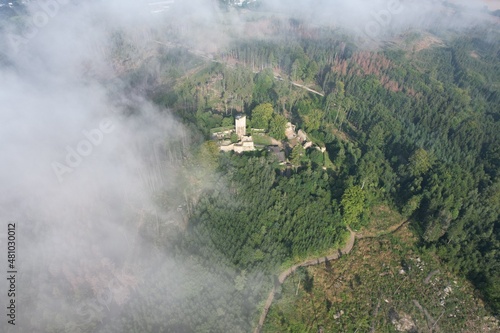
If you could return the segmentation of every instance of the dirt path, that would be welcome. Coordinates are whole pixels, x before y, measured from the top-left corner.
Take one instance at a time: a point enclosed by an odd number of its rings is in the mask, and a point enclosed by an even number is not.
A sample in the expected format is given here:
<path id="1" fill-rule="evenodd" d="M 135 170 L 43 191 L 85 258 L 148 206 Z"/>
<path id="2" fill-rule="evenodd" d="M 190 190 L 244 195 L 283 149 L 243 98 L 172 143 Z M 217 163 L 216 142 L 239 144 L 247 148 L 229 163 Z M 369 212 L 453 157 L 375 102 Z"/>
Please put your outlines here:
<path id="1" fill-rule="evenodd" d="M 336 250 L 333 254 L 323 257 L 321 257 L 304 261 L 291 267 L 284 271 L 279 275 L 278 281 L 280 286 L 283 284 L 286 279 L 300 267 L 306 267 L 315 265 L 323 263 L 327 261 L 331 261 L 336 260 L 343 255 L 350 253 L 354 245 L 356 237 L 356 233 L 348 227 L 350 234 L 349 239 L 344 248 Z M 258 325 L 254 331 L 254 333 L 260 333 L 270 308 L 274 299 L 276 289 L 276 285 L 270 292 L 269 294 L 262 313 L 260 317 Z"/>
<path id="2" fill-rule="evenodd" d="M 279 287 L 283 284 L 286 279 L 300 267 L 306 267 L 320 264 L 329 261 L 337 260 L 339 258 L 343 255 L 351 252 L 355 243 L 355 239 L 372 238 L 379 237 L 383 235 L 395 232 L 408 222 L 408 220 L 404 220 L 396 225 L 394 225 L 383 231 L 376 233 L 361 233 L 357 234 L 348 227 L 347 228 L 350 233 L 349 239 L 344 248 L 336 250 L 333 254 L 324 257 L 320 257 L 313 259 L 306 260 L 289 268 L 281 273 L 278 278 Z M 259 320 L 258 325 L 254 331 L 254 333 L 260 333 L 264 324 L 266 318 L 275 296 L 276 285 L 270 292 Z"/>
<path id="3" fill-rule="evenodd" d="M 299 84 L 299 83 L 291 81 L 292 85 L 296 86 L 318 95 L 324 97 L 324 94 L 322 93 L 312 89 L 304 85 Z"/>

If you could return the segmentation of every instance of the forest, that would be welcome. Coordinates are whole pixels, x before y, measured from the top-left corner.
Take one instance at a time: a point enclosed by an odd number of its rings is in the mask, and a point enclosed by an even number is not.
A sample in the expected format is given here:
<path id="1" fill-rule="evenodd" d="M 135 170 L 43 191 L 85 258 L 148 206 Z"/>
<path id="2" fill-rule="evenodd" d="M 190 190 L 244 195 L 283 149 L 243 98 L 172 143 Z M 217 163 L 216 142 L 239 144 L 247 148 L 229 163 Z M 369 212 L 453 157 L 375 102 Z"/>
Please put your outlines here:
<path id="1" fill-rule="evenodd" d="M 384 258 L 388 264 L 401 265 L 418 255 L 436 268 L 445 265 L 448 279 L 456 275 L 472 284 L 475 290 L 464 289 L 463 294 L 478 292 L 489 314 L 500 315 L 500 34 L 494 25 L 454 32 L 410 31 L 371 50 L 359 48 L 353 36 L 340 29 L 308 26 L 298 19 L 263 18 L 273 38 L 233 38 L 228 45 L 207 57 L 188 45 L 155 43 L 155 55 L 137 55 L 124 33 L 112 33 L 109 54 L 118 76 L 105 82 L 128 95 L 143 94 L 161 110 L 182 123 L 189 135 L 162 143 L 153 158 L 161 165 L 150 178 L 144 177 L 153 193 L 155 207 L 151 211 L 123 212 L 123 225 L 135 231 L 131 244 L 146 243 L 146 248 L 130 247 L 120 278 L 122 297 L 99 305 L 83 303 L 95 297 L 98 285 L 117 269 L 105 260 L 99 261 L 104 273 L 97 279 L 63 275 L 61 284 L 45 292 L 48 296 L 63 295 L 68 305 L 79 309 L 75 318 L 63 319 L 56 307 L 35 309 L 45 318 L 56 318 L 39 329 L 49 332 L 99 332 L 249 332 L 254 329 L 269 291 L 278 286 L 279 273 L 305 259 L 324 257 L 345 244 L 351 230 L 363 232 L 374 224 L 372 212 L 383 206 L 408 224 L 416 249 L 391 235 L 377 243 L 360 243 L 370 251 L 397 252 L 398 260 Z M 247 115 L 247 133 L 259 128 L 267 135 L 256 151 L 241 153 L 222 153 L 212 135 L 216 129 L 233 128 L 236 115 Z M 287 121 L 306 133 L 313 146 L 291 145 L 284 132 Z M 281 142 L 288 162 L 282 164 L 271 151 L 262 148 L 270 137 Z M 346 331 L 359 327 L 368 328 L 368 308 L 358 319 L 362 326 L 345 318 L 334 324 Z M 372 274 L 388 291 L 393 287 L 390 280 L 380 278 L 362 267 L 352 283 L 358 286 Z M 162 187 L 154 182 L 173 170 L 179 170 L 173 185 Z M 418 285 L 399 275 L 400 282 L 414 295 L 420 292 Z M 308 295 L 323 300 L 319 287 L 307 285 Z M 296 285 L 293 279 L 278 289 L 293 295 Z M 34 283 L 26 287 L 26 303 L 40 288 Z M 280 326 L 284 313 L 271 311 L 272 325 Z M 448 320 L 443 327 L 456 327 L 468 321 L 464 314 L 456 325 Z M 293 277 L 304 283 L 309 281 L 304 270 Z M 425 279 L 424 273 L 415 270 L 415 282 Z M 129 107 L 123 116 L 133 118 L 135 110 Z M 326 313 L 336 315 L 331 308 L 326 301 Z M 294 321 L 299 332 L 305 323 Z M 339 263 L 345 266 L 349 258 L 341 257 Z M 154 266 L 145 267 L 143 257 Z M 37 277 L 36 269 L 25 273 Z M 357 252 L 355 260 L 365 260 Z M 439 289 L 426 285 L 426 291 Z"/>
<path id="2" fill-rule="evenodd" d="M 324 169 L 323 157 L 310 150 L 302 155 L 300 165 L 287 173 L 261 156 L 218 155 L 218 168 L 232 184 L 226 193 L 212 193 L 198 203 L 191 225 L 196 232 L 210 234 L 213 245 L 236 266 L 269 268 L 293 258 L 325 249 L 339 241 L 345 223 L 360 227 L 369 223 L 366 212 L 374 205 L 384 202 L 411 220 L 411 227 L 419 237 L 421 248 L 436 254 L 454 271 L 469 278 L 481 292 L 493 313 L 500 310 L 500 268 L 499 245 L 500 182 L 498 172 L 500 160 L 500 75 L 498 57 L 500 48 L 498 32 L 472 29 L 464 34 L 446 38 L 446 45 L 432 45 L 416 51 L 406 46 L 429 37 L 424 33 L 409 33 L 400 44 L 391 44 L 378 51 L 359 50 L 342 35 L 321 31 L 313 37 L 274 41 L 253 40 L 237 42 L 213 64 L 180 82 L 168 94 L 160 93 L 155 96 L 157 102 L 172 109 L 187 122 L 194 123 L 208 137 L 209 129 L 230 123 L 235 114 L 244 112 L 251 117 L 254 108 L 263 103 L 272 103 L 275 113 L 285 117 L 306 131 L 317 145 L 326 147 L 331 165 Z M 353 218 L 341 203 L 354 190 L 360 209 Z M 300 82 L 323 92 L 322 97 L 292 86 L 290 82 Z M 237 199 L 238 206 L 230 206 L 227 195 Z"/>

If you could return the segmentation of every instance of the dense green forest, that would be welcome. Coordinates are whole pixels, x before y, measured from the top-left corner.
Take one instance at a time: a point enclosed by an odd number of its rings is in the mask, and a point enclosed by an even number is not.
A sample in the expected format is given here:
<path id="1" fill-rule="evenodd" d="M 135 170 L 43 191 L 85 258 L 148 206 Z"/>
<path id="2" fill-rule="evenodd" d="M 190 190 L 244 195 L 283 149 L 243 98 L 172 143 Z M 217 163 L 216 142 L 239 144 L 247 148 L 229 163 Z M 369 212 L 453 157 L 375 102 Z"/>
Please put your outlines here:
<path id="1" fill-rule="evenodd" d="M 216 248 L 229 256 L 235 265 L 266 265 L 267 255 L 274 264 L 332 246 L 339 238 L 328 239 L 328 231 L 342 227 L 341 197 L 349 189 L 362 186 L 364 211 L 377 202 L 384 202 L 411 219 L 414 231 L 420 236 L 422 248 L 435 252 L 457 272 L 470 278 L 481 291 L 493 311 L 500 310 L 500 271 L 499 244 L 500 182 L 498 176 L 500 157 L 500 90 L 499 35 L 494 31 L 471 30 L 459 36 L 449 37 L 444 43 L 417 50 L 406 50 L 404 44 L 427 39 L 427 34 L 410 33 L 403 42 L 388 45 L 381 51 L 360 51 L 343 36 L 319 34 L 314 38 L 293 38 L 283 41 L 245 41 L 236 43 L 213 64 L 179 82 L 170 93 L 155 95 L 158 102 L 173 109 L 187 121 L 194 123 L 208 137 L 209 129 L 230 123 L 235 112 L 251 112 L 259 103 L 272 103 L 276 114 L 281 114 L 308 132 L 316 144 L 326 147 L 332 167 L 321 171 L 318 156 L 309 151 L 296 169 L 286 176 L 260 157 L 221 157 L 219 168 L 232 182 L 245 181 L 245 193 L 229 188 L 240 208 L 229 206 L 224 194 L 218 193 L 201 200 L 191 226 L 198 231 L 209 233 Z M 291 81 L 304 83 L 324 93 L 322 97 L 292 86 Z M 294 202 L 299 193 L 310 193 L 314 200 L 302 196 L 298 203 Z M 313 203 L 316 216 L 303 218 Z M 367 222 L 362 212 L 360 226 Z"/>
<path id="2" fill-rule="evenodd" d="M 241 269 L 259 269 L 271 272 L 282 263 L 291 259 L 322 252 L 338 245 L 342 238 L 345 225 L 341 223 L 340 208 L 337 202 L 331 196 L 331 182 L 327 173 L 321 170 L 310 170 L 285 177 L 275 171 L 273 164 L 263 157 L 224 157 L 221 163 L 221 172 L 226 175 L 225 183 L 228 187 L 215 192 L 201 199 L 192 218 L 192 227 L 198 235 L 199 254 L 203 253 L 203 240 L 212 239 L 218 251 L 224 253 L 232 263 Z"/>

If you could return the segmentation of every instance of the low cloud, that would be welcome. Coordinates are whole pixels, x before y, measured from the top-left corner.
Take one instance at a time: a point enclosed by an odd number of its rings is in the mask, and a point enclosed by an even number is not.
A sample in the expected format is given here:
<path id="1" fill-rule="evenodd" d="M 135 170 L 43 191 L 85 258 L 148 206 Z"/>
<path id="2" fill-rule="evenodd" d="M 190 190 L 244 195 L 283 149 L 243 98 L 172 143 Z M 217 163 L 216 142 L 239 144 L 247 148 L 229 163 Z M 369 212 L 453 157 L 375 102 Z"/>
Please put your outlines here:
<path id="1" fill-rule="evenodd" d="M 377 42 L 392 37 L 409 30 L 427 30 L 440 31 L 465 29 L 497 20 L 485 11 L 485 2 L 480 0 L 465 1 L 461 0 L 448 2 L 437 0 L 425 0 L 421 1 L 409 0 L 359 0 L 349 1 L 335 0 L 331 1 L 325 0 L 308 1 L 302 0 L 292 2 L 279 0 L 262 1 L 264 10 L 279 13 L 287 13 L 315 26 L 326 26 L 345 29 L 356 35 L 363 46 L 363 42 Z"/>
<path id="2" fill-rule="evenodd" d="M 114 33 L 126 34 L 136 28 L 153 29 L 156 23 L 149 23 L 152 14 L 145 7 L 141 13 L 133 3 L 114 2 L 100 7 L 95 4 L 78 5 L 62 3 L 45 24 L 39 24 L 36 33 L 28 36 L 10 26 L 3 31 L 22 39 L 22 43 L 7 51 L 8 63 L 1 68 L 0 94 L 1 112 L 0 149 L 2 153 L 0 207 L 2 219 L 1 240 L 5 244 L 8 223 L 15 223 L 17 231 L 17 295 L 18 312 L 16 326 L 12 327 L 2 320 L 1 326 L 12 331 L 55 328 L 73 332 L 95 329 L 104 317 L 111 321 L 130 300 L 132 292 L 141 287 L 149 265 L 168 265 L 175 260 L 167 253 L 162 253 L 139 234 L 151 222 L 181 226 L 186 214 L 178 208 L 185 201 L 180 181 L 182 156 L 170 156 L 165 148 L 175 146 L 187 152 L 191 134 L 168 111 L 160 109 L 146 100 L 139 91 L 129 91 L 127 83 L 118 77 L 130 64 L 114 63 L 130 60 L 113 53 Z M 138 58 L 150 56 L 151 42 L 136 43 L 128 39 Z M 160 207 L 154 198 L 160 193 L 171 197 L 172 205 Z M 164 278 L 175 280 L 181 278 L 175 270 Z M 39 9 L 34 2 L 31 6 L 31 15 L 37 15 Z"/>

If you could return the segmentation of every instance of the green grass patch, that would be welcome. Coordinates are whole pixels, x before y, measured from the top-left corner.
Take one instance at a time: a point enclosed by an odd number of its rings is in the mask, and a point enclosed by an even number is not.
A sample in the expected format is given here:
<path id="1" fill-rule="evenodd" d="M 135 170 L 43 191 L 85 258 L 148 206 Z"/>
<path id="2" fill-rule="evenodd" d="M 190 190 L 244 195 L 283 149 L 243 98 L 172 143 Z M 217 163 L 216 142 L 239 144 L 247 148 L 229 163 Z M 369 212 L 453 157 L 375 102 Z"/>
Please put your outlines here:
<path id="1" fill-rule="evenodd" d="M 252 136 L 255 145 L 261 145 L 266 146 L 271 145 L 272 142 L 270 137 L 266 135 L 262 134 L 255 134 Z"/>
<path id="2" fill-rule="evenodd" d="M 324 156 L 324 167 L 328 168 L 326 169 L 331 169 L 335 170 L 336 167 L 335 166 L 331 160 L 330 160 L 329 156 L 328 151 L 325 151 Z"/>
<path id="3" fill-rule="evenodd" d="M 226 127 L 222 127 L 214 128 L 210 129 L 210 133 L 213 134 L 219 132 L 227 131 L 235 128 L 233 127 L 235 126 L 228 126 Z"/>
<path id="4" fill-rule="evenodd" d="M 388 229 L 389 227 L 394 226 L 398 224 L 404 220 L 404 217 L 396 211 L 385 205 L 377 205 L 371 208 L 369 220 L 371 221 L 366 229 L 370 232 L 373 233 L 381 232 Z"/>

